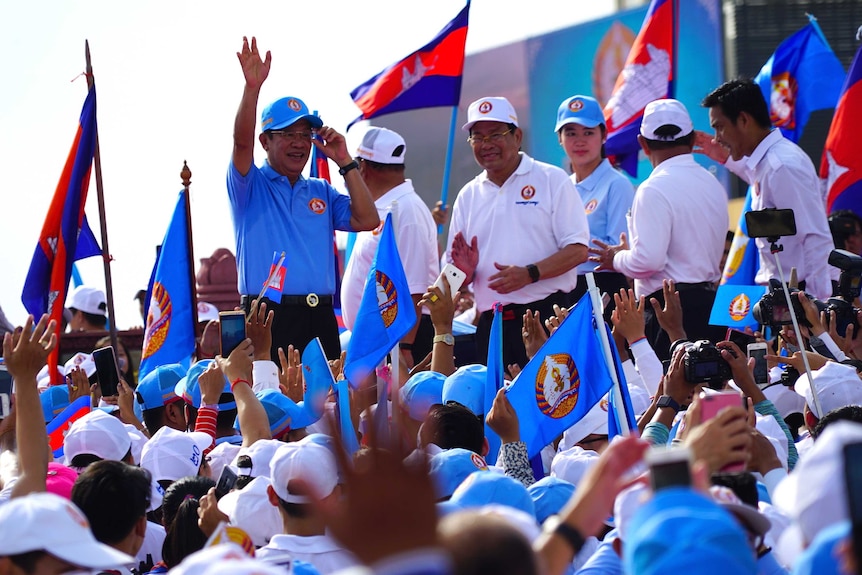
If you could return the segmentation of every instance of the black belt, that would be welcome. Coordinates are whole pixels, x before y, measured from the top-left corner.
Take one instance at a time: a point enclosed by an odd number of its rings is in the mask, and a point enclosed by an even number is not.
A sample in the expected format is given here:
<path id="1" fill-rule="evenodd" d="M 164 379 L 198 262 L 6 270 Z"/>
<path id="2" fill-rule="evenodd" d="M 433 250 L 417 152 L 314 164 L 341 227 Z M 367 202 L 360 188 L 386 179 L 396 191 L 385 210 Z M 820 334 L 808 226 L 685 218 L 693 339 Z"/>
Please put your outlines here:
<path id="1" fill-rule="evenodd" d="M 290 306 L 300 306 L 312 308 L 320 306 L 327 306 L 331 307 L 333 303 L 333 295 L 320 295 L 312 293 L 305 295 L 282 295 L 280 304 Z M 241 305 L 245 308 L 249 306 L 251 301 L 258 296 L 244 295 L 241 298 Z"/>
<path id="2" fill-rule="evenodd" d="M 682 282 L 674 284 L 674 290 L 680 292 L 695 289 L 706 289 L 710 291 L 715 291 L 715 283 L 706 281 L 705 282 L 691 283 L 684 283 Z M 659 289 L 647 296 L 646 299 L 648 301 L 652 298 L 658 298 L 663 295 L 663 290 Z"/>

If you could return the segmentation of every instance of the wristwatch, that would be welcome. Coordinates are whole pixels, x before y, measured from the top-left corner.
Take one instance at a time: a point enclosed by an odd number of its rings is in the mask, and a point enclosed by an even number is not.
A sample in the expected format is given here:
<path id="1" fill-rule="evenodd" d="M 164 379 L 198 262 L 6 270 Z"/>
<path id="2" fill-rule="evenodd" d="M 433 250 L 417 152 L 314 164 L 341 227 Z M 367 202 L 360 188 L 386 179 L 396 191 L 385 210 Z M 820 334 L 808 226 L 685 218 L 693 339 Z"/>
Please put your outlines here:
<path id="1" fill-rule="evenodd" d="M 682 409 L 678 402 L 674 400 L 671 396 L 663 395 L 659 397 L 656 405 L 660 408 L 667 407 L 674 409 L 674 411 L 678 412 Z"/>
<path id="2" fill-rule="evenodd" d="M 432 343 L 442 342 L 443 343 L 450 346 L 454 346 L 455 342 L 454 336 L 450 333 L 444 333 L 446 334 L 437 335 L 433 338 Z"/>
<path id="3" fill-rule="evenodd" d="M 566 541 L 573 550 L 574 554 L 578 553 L 585 543 L 585 539 L 581 533 L 574 527 L 568 524 L 558 515 L 551 515 L 545 522 L 542 530 L 546 533 L 560 536 Z"/>

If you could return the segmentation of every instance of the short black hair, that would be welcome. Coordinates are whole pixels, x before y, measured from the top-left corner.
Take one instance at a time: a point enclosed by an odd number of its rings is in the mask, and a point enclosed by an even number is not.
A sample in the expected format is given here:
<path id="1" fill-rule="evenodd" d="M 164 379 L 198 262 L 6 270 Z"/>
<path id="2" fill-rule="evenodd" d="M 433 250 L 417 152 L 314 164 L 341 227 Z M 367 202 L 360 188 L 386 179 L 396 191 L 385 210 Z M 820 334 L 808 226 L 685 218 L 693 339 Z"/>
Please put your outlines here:
<path id="1" fill-rule="evenodd" d="M 98 541 L 109 545 L 118 543 L 127 537 L 139 520 L 145 516 L 150 503 L 151 491 L 151 474 L 145 469 L 121 462 L 104 460 L 93 463 L 77 479 L 72 489 L 71 500 L 87 517 L 94 535 Z"/>
<path id="2" fill-rule="evenodd" d="M 164 420 L 166 408 L 162 405 L 154 408 L 142 410 L 143 422 L 148 431 L 151 436 L 157 432 L 160 428 L 164 426 Z"/>
<path id="3" fill-rule="evenodd" d="M 404 172 L 406 167 L 404 163 L 400 164 L 389 164 L 376 162 L 362 158 L 357 158 L 357 160 L 368 165 L 369 168 L 380 172 L 396 172 L 394 173 Z"/>
<path id="4" fill-rule="evenodd" d="M 82 313 L 86 321 L 91 324 L 105 328 L 107 325 L 107 316 L 100 314 L 95 314 L 84 311 L 73 307 L 68 308 L 73 314 L 78 311 Z M 99 304 L 100 308 L 106 304 Z"/>
<path id="5" fill-rule="evenodd" d="M 37 550 L 13 555 L 9 555 L 8 558 L 11 562 L 14 565 L 27 574 L 32 574 L 36 572 L 36 568 L 39 561 L 49 553 L 43 550 Z"/>
<path id="6" fill-rule="evenodd" d="M 862 423 L 862 406 L 854 405 L 848 405 L 833 410 L 829 412 L 821 418 L 811 432 L 812 438 L 816 440 L 823 432 L 826 427 L 838 421 L 849 421 L 857 423 Z"/>
<path id="7" fill-rule="evenodd" d="M 681 146 L 685 146 L 689 148 L 693 148 L 695 135 L 694 130 L 688 134 L 671 140 L 655 140 L 644 137 L 647 146 L 650 150 L 655 151 L 671 149 Z M 662 125 L 654 131 L 656 135 L 664 137 L 673 137 L 681 131 L 680 127 L 673 125 Z"/>
<path id="8" fill-rule="evenodd" d="M 422 427 L 423 443 L 432 443 L 445 450 L 455 448 L 464 448 L 481 455 L 484 444 L 484 426 L 483 419 L 474 414 L 466 407 L 455 402 L 450 402 L 446 404 L 436 404 L 431 407 Z"/>
<path id="9" fill-rule="evenodd" d="M 771 128 L 772 124 L 767 103 L 759 86 L 753 80 L 745 78 L 738 78 L 724 83 L 705 97 L 701 103 L 703 107 L 709 108 L 718 107 L 721 111 L 730 121 L 735 123 L 742 112 L 748 113 L 761 128 Z"/>

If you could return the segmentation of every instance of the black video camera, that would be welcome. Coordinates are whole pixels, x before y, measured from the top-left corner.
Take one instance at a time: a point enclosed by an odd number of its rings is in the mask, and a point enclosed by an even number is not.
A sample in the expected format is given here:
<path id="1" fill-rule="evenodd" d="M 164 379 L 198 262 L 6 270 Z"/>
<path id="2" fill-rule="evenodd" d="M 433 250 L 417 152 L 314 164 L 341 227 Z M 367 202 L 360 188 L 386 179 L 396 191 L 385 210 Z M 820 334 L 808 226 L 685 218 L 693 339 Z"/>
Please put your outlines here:
<path id="1" fill-rule="evenodd" d="M 845 250 L 834 249 L 830 254 L 828 262 L 829 264 L 842 270 L 839 281 L 837 295 L 828 299 L 825 308 L 827 312 L 836 312 L 836 330 L 839 335 L 844 336 L 849 325 L 853 326 L 853 337 L 855 338 L 859 330 L 859 326 L 856 313 L 860 311 L 851 304 L 862 293 L 862 257 Z"/>
<path id="2" fill-rule="evenodd" d="M 792 310 L 788 308 L 781 282 L 774 278 L 769 281 L 769 291 L 761 297 L 759 301 L 754 304 L 752 312 L 756 320 L 761 324 L 767 325 L 779 331 L 783 325 L 789 325 L 793 324 L 791 313 L 795 315 L 800 326 L 811 327 L 811 324 L 807 321 L 801 302 L 793 295 L 802 291 L 795 288 L 789 288 Z M 821 310 L 825 309 L 826 305 L 809 294 L 801 292 Z"/>
<path id="3" fill-rule="evenodd" d="M 707 340 L 700 340 L 693 343 L 685 343 L 686 351 L 684 357 L 684 375 L 687 382 L 693 385 L 705 383 L 712 389 L 721 389 L 725 381 L 731 379 L 732 373 L 730 366 L 722 356 L 720 350 L 711 342 Z"/>

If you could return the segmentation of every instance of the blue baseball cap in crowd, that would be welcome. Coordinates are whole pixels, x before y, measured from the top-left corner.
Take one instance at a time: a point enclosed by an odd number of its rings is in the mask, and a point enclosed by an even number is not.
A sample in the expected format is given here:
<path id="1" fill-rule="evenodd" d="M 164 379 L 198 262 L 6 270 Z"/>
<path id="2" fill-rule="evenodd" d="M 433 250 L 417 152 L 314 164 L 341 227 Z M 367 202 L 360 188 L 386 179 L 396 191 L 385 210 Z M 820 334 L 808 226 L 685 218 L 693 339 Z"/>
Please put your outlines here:
<path id="1" fill-rule="evenodd" d="M 531 517 L 535 517 L 535 506 L 527 489 L 521 482 L 501 473 L 493 472 L 486 473 L 473 473 L 463 480 L 453 493 L 450 501 L 464 508 L 482 507 L 493 504 L 507 506 L 525 512 Z"/>
<path id="2" fill-rule="evenodd" d="M 575 491 L 575 486 L 570 482 L 551 476 L 547 476 L 532 484 L 527 490 L 533 502 L 535 509 L 535 514 L 537 521 L 541 524 L 549 517 L 560 512 L 564 506 L 571 498 Z"/>
<path id="3" fill-rule="evenodd" d="M 558 108 L 556 124 L 554 131 L 557 132 L 567 124 L 572 123 L 578 124 L 588 128 L 594 128 L 600 125 L 606 125 L 603 112 L 597 101 L 592 97 L 581 95 L 575 95 L 563 101 Z"/>
<path id="4" fill-rule="evenodd" d="M 446 378 L 442 390 L 442 400 L 443 404 L 454 401 L 466 407 L 476 415 L 484 415 L 485 411 L 483 407 L 484 401 L 484 389 L 487 376 L 487 367 L 479 364 L 471 364 L 460 367 L 451 375 Z"/>
<path id="5" fill-rule="evenodd" d="M 404 405 L 411 419 L 418 422 L 424 421 L 432 404 L 442 404 L 443 388 L 446 377 L 438 372 L 430 371 L 421 371 L 411 377 L 400 390 L 402 404 Z"/>
<path id="6" fill-rule="evenodd" d="M 430 468 L 429 473 L 434 483 L 436 493 L 439 500 L 449 499 L 461 483 L 471 474 L 478 471 L 488 471 L 488 467 L 484 458 L 476 453 L 462 448 L 453 448 L 434 455 L 430 460 Z"/>
<path id="7" fill-rule="evenodd" d="M 158 367 L 140 380 L 135 390 L 135 402 L 134 407 L 135 413 L 141 420 L 143 411 L 162 407 L 172 402 L 183 399 L 174 392 L 179 381 L 186 375 L 186 370 L 179 364 L 167 364 Z"/>
<path id="8" fill-rule="evenodd" d="M 647 575 L 689 571 L 700 575 L 749 574 L 754 575 L 757 571 L 754 551 L 749 544 L 744 529 L 730 513 L 711 500 L 688 488 L 668 488 L 660 491 L 639 509 L 631 519 L 627 528 L 623 559 L 625 572 Z"/>
<path id="9" fill-rule="evenodd" d="M 295 424 L 303 418 L 302 408 L 286 396 L 282 394 L 280 390 L 266 389 L 256 393 L 256 396 L 263 406 L 266 413 L 272 437 L 276 438 L 288 429 L 297 429 L 303 427 Z M 238 416 L 233 427 L 241 432 Z"/>
<path id="10" fill-rule="evenodd" d="M 40 394 L 40 400 L 45 421 L 46 424 L 50 422 L 61 413 L 64 409 L 70 405 L 68 388 L 64 385 L 58 385 L 56 386 L 49 386 L 45 391 Z"/>
<path id="11" fill-rule="evenodd" d="M 213 359 L 205 359 L 197 362 L 191 366 L 186 374 L 177 383 L 174 389 L 174 393 L 185 401 L 189 405 L 195 408 L 199 408 L 202 401 L 201 391 L 199 385 L 199 378 L 208 368 L 213 363 Z M 233 401 L 219 401 L 219 409 L 223 411 L 232 409 L 236 409 L 236 403 Z M 224 381 L 225 385 L 222 394 L 231 394 L 230 383 L 225 375 Z"/>
<path id="12" fill-rule="evenodd" d="M 278 130 L 288 127 L 301 120 L 307 120 L 313 128 L 320 128 L 323 124 L 319 117 L 310 113 L 308 108 L 304 102 L 300 99 L 295 97 L 284 97 L 269 104 L 263 111 L 261 117 L 261 130 L 264 132 L 271 130 Z"/>

